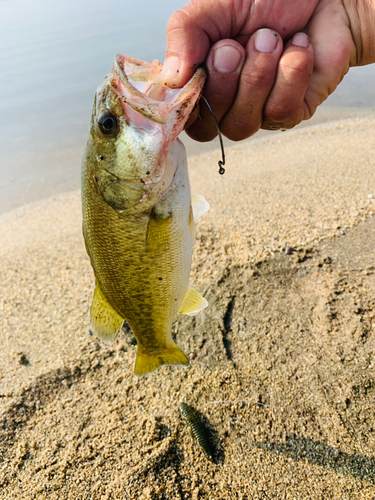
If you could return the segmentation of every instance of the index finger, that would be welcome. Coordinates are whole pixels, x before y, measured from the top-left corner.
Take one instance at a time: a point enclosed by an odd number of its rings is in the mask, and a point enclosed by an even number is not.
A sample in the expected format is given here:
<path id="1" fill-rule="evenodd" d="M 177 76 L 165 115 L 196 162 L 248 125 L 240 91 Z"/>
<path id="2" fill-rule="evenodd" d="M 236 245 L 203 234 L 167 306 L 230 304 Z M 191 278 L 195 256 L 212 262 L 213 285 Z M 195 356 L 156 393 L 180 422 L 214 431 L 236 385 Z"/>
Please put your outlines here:
<path id="1" fill-rule="evenodd" d="M 189 80 L 198 66 L 204 63 L 211 44 L 208 34 L 203 31 L 195 19 L 194 19 L 185 12 L 186 6 L 173 14 L 169 20 L 167 26 L 167 43 L 166 58 L 163 66 L 162 73 L 165 79 L 165 84 L 171 87 L 183 87 Z M 189 39 L 195 42 L 193 43 L 188 43 Z M 200 43 L 196 43 L 197 39 Z"/>

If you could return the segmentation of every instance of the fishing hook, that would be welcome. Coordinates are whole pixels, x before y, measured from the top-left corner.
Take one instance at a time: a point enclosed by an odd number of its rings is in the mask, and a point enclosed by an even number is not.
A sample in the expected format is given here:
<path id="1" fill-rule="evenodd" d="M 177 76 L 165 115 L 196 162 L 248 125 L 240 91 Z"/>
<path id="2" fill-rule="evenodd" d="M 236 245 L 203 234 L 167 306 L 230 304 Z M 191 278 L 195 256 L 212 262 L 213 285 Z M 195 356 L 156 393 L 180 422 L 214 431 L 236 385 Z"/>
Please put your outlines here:
<path id="1" fill-rule="evenodd" d="M 219 170 L 219 174 L 222 175 L 225 173 L 224 164 L 225 166 L 225 155 L 223 142 L 221 133 L 218 121 L 209 103 L 205 97 L 201 94 L 200 93 L 200 97 L 202 97 L 211 113 L 215 123 L 217 129 L 220 142 L 222 156 L 222 160 L 218 160 Z"/>

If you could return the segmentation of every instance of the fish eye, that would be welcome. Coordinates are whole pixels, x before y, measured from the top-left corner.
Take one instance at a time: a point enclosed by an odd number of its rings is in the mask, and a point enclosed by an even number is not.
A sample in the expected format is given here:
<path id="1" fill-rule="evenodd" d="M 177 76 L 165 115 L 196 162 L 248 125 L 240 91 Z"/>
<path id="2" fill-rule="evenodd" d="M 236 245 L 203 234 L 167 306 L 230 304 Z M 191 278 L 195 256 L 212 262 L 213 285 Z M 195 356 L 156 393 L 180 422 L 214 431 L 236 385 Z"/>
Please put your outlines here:
<path id="1" fill-rule="evenodd" d="M 117 118 L 112 114 L 108 112 L 106 112 L 101 115 L 98 120 L 98 124 L 100 129 L 103 134 L 108 135 L 113 135 L 116 133 L 118 126 Z"/>

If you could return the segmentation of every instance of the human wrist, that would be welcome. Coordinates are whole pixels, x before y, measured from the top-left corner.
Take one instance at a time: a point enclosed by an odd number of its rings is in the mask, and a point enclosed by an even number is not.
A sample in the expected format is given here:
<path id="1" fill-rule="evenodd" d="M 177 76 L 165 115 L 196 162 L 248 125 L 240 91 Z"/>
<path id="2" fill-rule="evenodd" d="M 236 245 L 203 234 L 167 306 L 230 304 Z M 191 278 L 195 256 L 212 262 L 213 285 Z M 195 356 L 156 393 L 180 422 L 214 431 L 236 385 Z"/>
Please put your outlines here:
<path id="1" fill-rule="evenodd" d="M 342 0 L 349 19 L 351 32 L 356 49 L 356 61 L 353 65 L 358 66 L 375 63 L 375 0 Z"/>

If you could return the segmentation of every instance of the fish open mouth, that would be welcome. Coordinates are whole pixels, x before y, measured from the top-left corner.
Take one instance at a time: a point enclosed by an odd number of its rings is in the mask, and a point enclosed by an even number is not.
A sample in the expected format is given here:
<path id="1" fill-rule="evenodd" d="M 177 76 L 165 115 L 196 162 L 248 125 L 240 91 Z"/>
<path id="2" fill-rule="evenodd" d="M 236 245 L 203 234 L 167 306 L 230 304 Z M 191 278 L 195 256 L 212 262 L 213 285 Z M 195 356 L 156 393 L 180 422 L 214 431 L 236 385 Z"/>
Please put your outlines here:
<path id="1" fill-rule="evenodd" d="M 178 121 L 182 124 L 178 133 L 182 132 L 183 127 L 195 105 L 204 84 L 206 76 L 206 70 L 202 67 L 197 69 L 190 81 L 181 89 L 171 89 L 164 84 L 161 73 L 163 65 L 157 61 L 145 62 L 119 54 L 116 54 L 112 72 L 110 76 L 110 82 L 122 101 L 128 105 L 134 110 L 150 120 L 162 124 L 167 124 L 172 117 L 174 122 Z"/>

